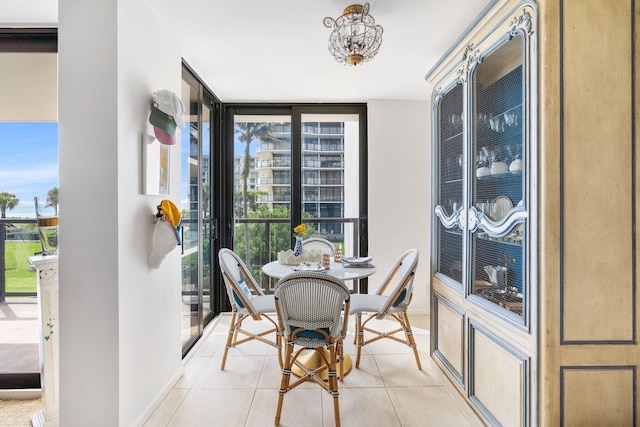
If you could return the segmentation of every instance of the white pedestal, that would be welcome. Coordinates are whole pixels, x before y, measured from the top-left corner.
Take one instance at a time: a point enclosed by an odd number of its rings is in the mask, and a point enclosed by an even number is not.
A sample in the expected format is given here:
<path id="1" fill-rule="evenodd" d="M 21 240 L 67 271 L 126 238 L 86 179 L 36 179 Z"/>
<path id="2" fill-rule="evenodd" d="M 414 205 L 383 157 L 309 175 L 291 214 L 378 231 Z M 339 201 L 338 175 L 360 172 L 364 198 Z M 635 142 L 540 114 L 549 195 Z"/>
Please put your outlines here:
<path id="1" fill-rule="evenodd" d="M 41 388 L 43 409 L 32 417 L 32 426 L 58 426 L 59 408 L 59 347 L 58 270 L 58 256 L 34 256 L 29 258 L 29 262 L 37 268 L 37 289 L 39 313 L 39 324 L 40 340 L 39 347 L 41 378 Z"/>

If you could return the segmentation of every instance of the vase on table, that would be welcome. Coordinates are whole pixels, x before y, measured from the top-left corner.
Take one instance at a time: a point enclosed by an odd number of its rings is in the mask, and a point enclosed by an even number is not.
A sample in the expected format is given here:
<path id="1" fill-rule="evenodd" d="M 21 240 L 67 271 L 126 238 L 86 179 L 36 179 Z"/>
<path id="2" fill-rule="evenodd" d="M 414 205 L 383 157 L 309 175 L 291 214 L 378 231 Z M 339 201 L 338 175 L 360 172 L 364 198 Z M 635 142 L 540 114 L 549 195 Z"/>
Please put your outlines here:
<path id="1" fill-rule="evenodd" d="M 302 237 L 300 237 L 296 236 L 295 238 L 296 240 L 294 246 L 293 252 L 295 256 L 300 256 L 303 252 L 303 241 Z"/>

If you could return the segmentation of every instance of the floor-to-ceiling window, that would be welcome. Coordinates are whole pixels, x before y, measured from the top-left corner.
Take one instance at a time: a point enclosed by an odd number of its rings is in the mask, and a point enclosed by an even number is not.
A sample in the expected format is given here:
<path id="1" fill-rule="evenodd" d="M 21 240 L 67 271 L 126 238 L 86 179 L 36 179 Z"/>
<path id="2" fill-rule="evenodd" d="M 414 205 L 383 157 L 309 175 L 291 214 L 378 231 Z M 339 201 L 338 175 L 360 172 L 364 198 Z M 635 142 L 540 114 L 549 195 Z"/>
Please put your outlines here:
<path id="1" fill-rule="evenodd" d="M 219 207 L 217 193 L 218 183 L 219 121 L 220 103 L 185 63 L 183 68 L 182 99 L 185 109 L 185 121 L 186 127 L 181 134 L 181 194 L 180 198 L 182 218 L 182 343 L 184 355 L 190 349 L 200 336 L 206 323 L 219 311 L 219 305 L 213 292 L 213 281 L 217 276 L 215 266 L 212 262 L 212 253 L 215 249 L 217 211 Z"/>
<path id="2" fill-rule="evenodd" d="M 276 259 L 278 252 L 291 249 L 292 231 L 297 224 L 306 223 L 308 231 L 306 237 L 322 237 L 331 241 L 346 255 L 366 255 L 368 250 L 366 228 L 367 203 L 366 180 L 366 107 L 362 105 L 329 104 L 317 105 L 296 104 L 288 106 L 252 105 L 227 105 L 225 109 L 225 142 L 227 147 L 233 147 L 233 152 L 226 157 L 227 162 L 233 162 L 233 168 L 224 176 L 234 190 L 230 191 L 233 209 L 226 211 L 228 228 L 227 242 L 245 261 L 256 278 L 268 292 L 273 290 L 274 281 L 263 275 L 261 266 Z M 366 288 L 366 282 L 350 284 L 354 290 Z"/>

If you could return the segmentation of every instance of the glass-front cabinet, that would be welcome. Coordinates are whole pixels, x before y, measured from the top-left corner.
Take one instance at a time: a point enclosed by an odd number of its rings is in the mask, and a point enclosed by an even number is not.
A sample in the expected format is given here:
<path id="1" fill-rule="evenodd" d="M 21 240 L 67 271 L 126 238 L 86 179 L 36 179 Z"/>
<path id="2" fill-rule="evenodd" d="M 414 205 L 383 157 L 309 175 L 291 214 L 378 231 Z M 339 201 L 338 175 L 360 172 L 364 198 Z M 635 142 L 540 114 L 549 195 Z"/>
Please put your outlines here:
<path id="1" fill-rule="evenodd" d="M 432 88 L 432 202 L 431 353 L 438 365 L 489 425 L 534 425 L 535 414 L 530 410 L 536 406 L 537 326 L 537 228 L 536 224 L 537 200 L 537 71 L 535 22 L 536 12 L 533 2 L 504 1 L 495 6 L 499 13 L 485 17 L 478 28 L 461 40 L 426 77 Z"/>
<path id="2" fill-rule="evenodd" d="M 525 323 L 526 302 L 528 295 L 527 245 L 529 169 L 531 142 L 527 131 L 529 110 L 523 102 L 528 96 L 527 92 L 525 62 L 525 33 L 520 30 L 506 35 L 484 51 L 468 48 L 466 54 L 469 61 L 464 68 L 464 75 L 457 74 L 452 82 L 436 95 L 434 104 L 435 142 L 434 148 L 438 166 L 434 196 L 435 272 L 445 283 L 464 291 L 468 299 L 487 309 L 521 324 Z"/>

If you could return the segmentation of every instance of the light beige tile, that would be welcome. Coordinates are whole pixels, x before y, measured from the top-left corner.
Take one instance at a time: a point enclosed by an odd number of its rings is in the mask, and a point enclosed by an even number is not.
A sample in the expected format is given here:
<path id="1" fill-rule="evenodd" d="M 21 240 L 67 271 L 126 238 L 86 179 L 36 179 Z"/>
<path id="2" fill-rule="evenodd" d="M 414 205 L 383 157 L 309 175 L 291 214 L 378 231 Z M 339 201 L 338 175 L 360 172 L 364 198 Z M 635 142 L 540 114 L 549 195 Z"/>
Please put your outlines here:
<path id="1" fill-rule="evenodd" d="M 255 391 L 251 389 L 192 389 L 185 397 L 168 424 L 169 427 L 202 426 L 234 426 L 241 427 L 245 425 Z"/>
<path id="2" fill-rule="evenodd" d="M 387 388 L 392 401 L 403 427 L 440 426 L 444 427 L 455 426 L 479 426 L 484 425 L 477 420 L 470 422 L 456 404 L 452 398 L 443 387 L 436 386 L 434 387 L 391 387 Z"/>
<path id="3" fill-rule="evenodd" d="M 186 363 L 183 374 L 182 378 L 177 382 L 174 388 L 191 388 L 195 383 L 205 367 L 210 363 L 211 357 L 191 357 Z"/>
<path id="4" fill-rule="evenodd" d="M 389 396 L 385 388 L 339 388 L 339 405 L 341 425 L 349 427 L 368 427 L 379 426 L 392 427 L 401 425 Z M 329 427 L 335 425 L 334 419 L 333 398 L 327 393 L 322 393 L 323 420 L 324 426 Z"/>
<path id="5" fill-rule="evenodd" d="M 364 346 L 369 348 L 372 354 L 376 355 L 383 354 L 409 354 L 413 352 L 412 348 L 410 348 L 407 344 L 395 341 L 387 338 L 384 338 Z M 365 333 L 365 338 L 370 339 L 374 335 Z M 404 340 L 404 336 L 401 332 L 398 336 L 399 338 Z"/>
<path id="6" fill-rule="evenodd" d="M 285 394 L 283 402 L 280 423 L 281 427 L 322 427 L 322 412 L 321 395 L 325 393 L 317 385 L 315 389 L 301 388 L 294 389 Z M 279 394 L 277 390 L 263 389 L 257 389 L 247 421 L 246 427 L 259 427 L 272 426 L 274 422 Z"/>
<path id="7" fill-rule="evenodd" d="M 201 341 L 198 345 L 198 347 L 194 353 L 194 356 L 214 356 L 221 347 L 224 348 L 228 334 L 213 333 L 209 333 L 206 337 L 201 338 Z"/>
<path id="8" fill-rule="evenodd" d="M 482 424 L 469 406 L 451 387 L 443 386 L 439 369 L 428 354 L 429 342 L 428 320 L 428 316 L 411 318 L 423 370 L 417 369 L 412 350 L 405 345 L 384 339 L 363 348 L 360 369 L 355 368 L 356 348 L 353 344 L 353 322 L 345 342 L 345 352 L 352 358 L 353 368 L 339 384 L 339 401 L 342 425 L 347 427 L 372 426 L 474 426 Z M 214 327 L 210 330 L 185 367 L 185 375 L 148 421 L 146 427 L 169 425 L 173 426 L 224 425 L 253 427 L 273 426 L 281 378 L 281 370 L 276 357 L 276 349 L 260 342 L 252 342 L 230 349 L 225 371 L 219 370 L 230 316 L 221 316 Z M 285 394 L 281 426 L 334 426 L 332 397 L 316 384 L 307 382 Z M 378 328 L 396 328 L 396 322 L 385 320 L 377 324 Z M 251 326 L 252 331 L 267 327 L 270 323 L 263 321 Z"/>
<path id="9" fill-rule="evenodd" d="M 267 355 L 268 350 L 273 347 L 267 344 L 257 340 L 252 340 L 235 345 L 228 350 L 228 357 L 239 356 L 263 356 Z M 222 357 L 226 346 L 226 342 L 219 346 L 214 355 Z M 240 340 L 247 336 L 239 335 Z M 275 335 L 270 337 L 275 341 Z"/>
<path id="10" fill-rule="evenodd" d="M 155 412 L 149 418 L 142 427 L 163 427 L 167 425 L 189 391 L 189 389 L 178 389 L 174 388 L 169 392 Z"/>
<path id="11" fill-rule="evenodd" d="M 357 347 L 354 343 L 354 337 L 355 337 L 354 333 L 350 332 L 344 340 L 343 343 L 344 353 L 351 355 L 356 355 L 357 351 Z M 371 354 L 369 346 L 362 347 L 362 354 Z"/>
<path id="12" fill-rule="evenodd" d="M 414 339 L 416 343 L 418 346 L 419 351 L 420 351 L 427 355 L 430 353 L 430 334 L 428 333 L 414 333 Z"/>
<path id="13" fill-rule="evenodd" d="M 413 354 L 385 354 L 381 355 L 374 355 L 377 364 L 386 387 L 393 387 L 404 386 L 408 387 L 441 385 L 439 381 L 432 371 L 424 366 L 422 371 L 418 370 Z"/>
<path id="14" fill-rule="evenodd" d="M 280 367 L 276 356 L 266 356 L 265 359 L 260 376 L 257 387 L 259 389 L 263 388 L 272 389 L 278 390 L 280 386 L 281 381 L 282 371 Z"/>
<path id="15" fill-rule="evenodd" d="M 353 365 L 351 370 L 345 377 L 343 381 L 339 383 L 339 387 L 384 387 L 384 382 L 374 358 L 372 355 L 362 355 L 359 368 L 355 367 L 356 358 L 353 356 L 352 361 Z"/>
<path id="16" fill-rule="evenodd" d="M 264 362 L 265 356 L 236 356 L 227 358 L 225 369 L 220 371 L 221 357 L 212 357 L 207 365 L 202 369 L 201 374 L 193 385 L 193 388 L 248 388 L 255 389 L 257 385 Z"/>

